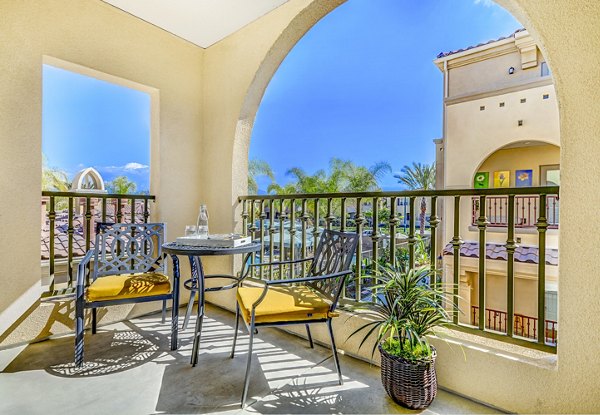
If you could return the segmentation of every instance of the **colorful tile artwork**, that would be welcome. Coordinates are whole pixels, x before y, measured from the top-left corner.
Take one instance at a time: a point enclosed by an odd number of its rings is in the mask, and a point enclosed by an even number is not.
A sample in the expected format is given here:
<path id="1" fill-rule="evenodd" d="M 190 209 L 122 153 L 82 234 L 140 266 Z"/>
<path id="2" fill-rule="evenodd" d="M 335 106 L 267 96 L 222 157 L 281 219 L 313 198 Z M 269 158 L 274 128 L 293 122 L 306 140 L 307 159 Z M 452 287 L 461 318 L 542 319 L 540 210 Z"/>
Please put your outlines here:
<path id="1" fill-rule="evenodd" d="M 489 172 L 477 172 L 474 178 L 474 182 L 473 187 L 477 189 L 478 188 L 488 188 L 489 186 Z"/>
<path id="2" fill-rule="evenodd" d="M 530 187 L 532 186 L 532 182 L 533 172 L 532 170 L 516 170 L 515 175 L 515 183 L 516 187 Z"/>
<path id="3" fill-rule="evenodd" d="M 498 171 L 494 172 L 494 188 L 509 188 L 510 186 L 510 171 Z"/>

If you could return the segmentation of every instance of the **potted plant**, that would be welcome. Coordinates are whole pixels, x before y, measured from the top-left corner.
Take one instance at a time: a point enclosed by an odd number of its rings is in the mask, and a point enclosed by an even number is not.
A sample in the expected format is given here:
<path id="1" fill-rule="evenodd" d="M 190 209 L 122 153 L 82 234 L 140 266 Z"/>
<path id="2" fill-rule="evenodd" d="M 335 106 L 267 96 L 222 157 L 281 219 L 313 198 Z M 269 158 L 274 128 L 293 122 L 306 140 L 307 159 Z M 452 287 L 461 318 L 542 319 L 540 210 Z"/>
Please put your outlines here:
<path id="1" fill-rule="evenodd" d="M 430 281 L 435 281 L 435 273 L 428 268 L 406 269 L 402 267 L 382 266 L 376 276 L 369 276 L 377 282 L 369 288 L 376 300 L 356 307 L 369 310 L 370 321 L 352 333 L 350 337 L 360 333 L 364 335 L 359 348 L 376 332 L 377 336 L 372 352 L 372 357 L 378 347 L 381 354 L 381 377 L 384 388 L 393 400 L 403 406 L 413 409 L 421 409 L 430 405 L 437 393 L 437 382 L 435 369 L 436 349 L 429 344 L 427 336 L 433 333 L 436 328 L 450 324 L 452 313 L 456 312 L 452 301 L 447 301 L 451 295 L 439 288 L 430 286 Z"/>

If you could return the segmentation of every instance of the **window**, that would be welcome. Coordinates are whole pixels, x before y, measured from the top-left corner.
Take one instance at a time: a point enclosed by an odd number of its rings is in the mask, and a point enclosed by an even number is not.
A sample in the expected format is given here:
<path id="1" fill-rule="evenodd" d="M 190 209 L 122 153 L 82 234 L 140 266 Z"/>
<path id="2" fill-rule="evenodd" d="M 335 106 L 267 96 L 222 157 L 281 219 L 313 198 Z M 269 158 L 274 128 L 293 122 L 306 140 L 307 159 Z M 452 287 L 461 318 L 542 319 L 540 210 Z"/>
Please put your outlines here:
<path id="1" fill-rule="evenodd" d="M 549 99 L 549 94 L 543 94 L 543 98 L 544 100 Z"/>
<path id="2" fill-rule="evenodd" d="M 523 126 L 523 120 L 518 120 L 518 126 Z"/>
<path id="3" fill-rule="evenodd" d="M 548 66 L 546 62 L 542 62 L 541 65 L 541 75 L 542 77 L 551 75 L 550 74 L 550 72 Z"/>
<path id="4" fill-rule="evenodd" d="M 480 106 L 480 111 L 484 111 L 485 110 L 485 106 Z"/>
<path id="5" fill-rule="evenodd" d="M 521 100 L 520 98 L 520 103 L 526 103 L 526 98 L 522 98 Z"/>
<path id="6" fill-rule="evenodd" d="M 49 166 L 63 173 L 65 181 L 70 182 L 77 173 L 85 168 L 92 167 L 100 174 L 107 188 L 115 178 L 124 177 L 136 187 L 130 192 L 148 192 L 150 188 L 150 133 L 151 97 L 149 93 L 44 63 L 43 67 L 42 150 Z"/>
<path id="7" fill-rule="evenodd" d="M 499 105 L 499 107 L 504 107 L 505 105 L 505 103 L 504 102 L 500 102 Z"/>

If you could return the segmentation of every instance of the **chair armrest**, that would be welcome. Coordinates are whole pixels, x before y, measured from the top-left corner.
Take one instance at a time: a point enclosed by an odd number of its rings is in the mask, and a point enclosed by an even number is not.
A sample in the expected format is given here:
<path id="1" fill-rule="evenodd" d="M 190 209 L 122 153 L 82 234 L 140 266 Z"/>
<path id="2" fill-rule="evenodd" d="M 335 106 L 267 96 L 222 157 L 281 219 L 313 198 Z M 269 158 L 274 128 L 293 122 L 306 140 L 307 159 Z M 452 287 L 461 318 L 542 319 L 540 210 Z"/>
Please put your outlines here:
<path id="1" fill-rule="evenodd" d="M 298 278 L 282 280 L 272 280 L 264 281 L 267 286 L 283 284 L 289 284 L 301 282 L 307 282 L 323 280 L 334 278 L 350 274 L 354 271 L 348 270 L 340 272 L 336 273 L 318 276 Z"/>
<path id="2" fill-rule="evenodd" d="M 82 260 L 78 265 L 77 282 L 76 288 L 77 290 L 77 297 L 84 293 L 83 292 L 85 281 L 86 267 L 91 260 L 94 255 L 95 251 L 94 249 L 89 249 Z"/>

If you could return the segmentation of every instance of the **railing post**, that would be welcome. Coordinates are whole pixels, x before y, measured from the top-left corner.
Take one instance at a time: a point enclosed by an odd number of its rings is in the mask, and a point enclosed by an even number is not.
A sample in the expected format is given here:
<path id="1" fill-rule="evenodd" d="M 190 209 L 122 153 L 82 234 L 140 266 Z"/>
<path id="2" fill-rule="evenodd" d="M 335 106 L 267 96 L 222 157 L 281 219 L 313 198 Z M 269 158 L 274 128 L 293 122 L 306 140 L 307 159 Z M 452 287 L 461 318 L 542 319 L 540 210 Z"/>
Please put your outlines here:
<path id="1" fill-rule="evenodd" d="M 55 223 L 56 218 L 55 203 L 55 197 L 50 195 L 48 219 L 49 217 L 49 268 L 50 284 L 49 291 L 52 292 L 54 291 L 55 283 Z"/>
<path id="2" fill-rule="evenodd" d="M 316 199 L 315 198 L 313 207 L 314 209 L 314 222 L 313 233 L 313 239 L 312 244 L 313 254 L 314 256 L 314 251 L 318 243 L 319 238 L 320 234 L 319 231 L 320 211 L 319 213 L 320 207 L 320 199 Z"/>
<path id="3" fill-rule="evenodd" d="M 459 286 L 460 280 L 460 248 L 463 243 L 460 236 L 460 196 L 454 196 L 454 235 L 452 239 L 453 252 L 454 256 L 453 261 L 453 300 L 454 304 L 453 317 L 453 323 L 458 324 L 459 320 L 459 316 L 457 311 L 458 307 Z M 485 309 L 480 308 L 479 311 L 480 316 L 485 313 Z"/>
<path id="4" fill-rule="evenodd" d="M 276 231 L 274 224 L 275 209 L 274 208 L 274 199 L 269 200 L 269 230 L 268 228 L 269 234 L 269 262 L 274 262 L 274 257 L 273 253 L 274 251 L 274 235 Z M 272 280 L 273 278 L 273 268 L 271 265 L 269 268 L 269 279 Z"/>
<path id="5" fill-rule="evenodd" d="M 143 219 L 144 223 L 148 223 L 149 214 L 148 205 L 148 199 L 144 199 L 144 206 Z M 246 232 L 245 230 L 244 232 Z"/>
<path id="6" fill-rule="evenodd" d="M 508 195 L 508 225 L 506 249 L 507 251 L 507 322 L 506 327 L 508 336 L 512 338 L 514 331 L 514 255 L 515 251 L 518 246 L 515 241 L 514 235 L 515 231 L 515 195 Z"/>
<path id="7" fill-rule="evenodd" d="M 253 241 L 255 238 L 255 232 L 258 228 L 256 227 L 255 210 L 255 202 L 254 200 L 250 200 L 250 225 L 249 229 L 250 235 Z M 251 255 L 252 259 L 251 258 L 252 263 L 256 263 L 256 254 L 254 251 Z M 255 277 L 255 272 L 256 274 L 255 268 L 257 267 L 251 267 L 251 277 Z"/>
<path id="8" fill-rule="evenodd" d="M 332 223 L 335 218 L 332 211 L 332 205 L 333 199 L 328 197 L 327 202 L 327 215 L 325 219 L 326 221 L 326 228 L 331 231 Z"/>
<path id="9" fill-rule="evenodd" d="M 121 198 L 117 198 L 117 201 L 116 222 L 121 224 L 123 215 L 122 214 L 122 200 Z"/>
<path id="10" fill-rule="evenodd" d="M 362 225 L 364 218 L 362 215 L 362 200 L 360 197 L 356 199 L 356 217 L 355 215 L 356 232 L 358 236 L 358 241 L 356 253 L 355 276 L 355 297 L 356 301 L 360 301 L 362 294 L 362 245 L 363 247 L 362 238 Z"/>
<path id="11" fill-rule="evenodd" d="M 260 227 L 259 231 L 260 245 L 261 245 L 260 250 L 261 262 L 265 262 L 265 245 L 264 240 L 265 232 L 264 221 L 266 218 L 265 208 L 264 204 L 265 200 L 260 200 L 259 205 L 259 227 Z M 264 267 L 260 267 L 259 275 L 261 280 L 264 279 Z"/>
<path id="12" fill-rule="evenodd" d="M 280 239 L 279 248 L 279 260 L 284 262 L 285 258 L 285 245 L 284 241 L 285 231 L 285 227 L 284 223 L 288 216 L 285 210 L 285 203 L 284 199 L 281 199 L 280 204 L 280 214 L 279 219 L 280 223 L 279 230 Z M 284 269 L 283 264 L 279 264 L 279 279 L 284 279 Z"/>
<path id="13" fill-rule="evenodd" d="M 307 234 L 307 223 L 309 216 L 307 210 L 307 199 L 302 199 L 301 206 L 301 233 L 302 237 L 301 246 L 301 257 L 306 259 L 307 255 L 307 240 L 306 242 Z"/>
<path id="14" fill-rule="evenodd" d="M 242 215 L 241 213 L 242 221 L 242 234 L 244 235 L 248 235 L 248 218 L 247 205 L 248 201 L 244 199 L 243 201 L 242 199 Z"/>
<path id="15" fill-rule="evenodd" d="M 481 310 L 486 310 L 486 259 L 487 255 L 486 236 L 486 228 L 489 223 L 485 215 L 486 200 L 486 196 L 480 196 L 479 202 L 480 204 L 480 215 L 477 222 L 479 233 L 479 294 L 478 298 L 479 302 L 479 306 Z M 483 313 L 480 313 L 478 325 L 480 330 L 485 330 L 485 321 L 483 317 Z"/>
<path id="16" fill-rule="evenodd" d="M 340 231 L 345 232 L 346 228 L 346 198 L 342 196 L 341 201 L 341 210 L 340 215 L 341 213 L 340 224 Z"/>
<path id="17" fill-rule="evenodd" d="M 436 255 L 437 233 L 437 227 L 440 222 L 439 218 L 437 215 L 437 196 L 431 196 L 431 214 L 429 222 L 430 224 L 430 231 L 431 235 L 430 240 L 430 268 L 431 272 L 430 281 L 430 286 L 435 288 L 437 285 Z"/>
<path id="18" fill-rule="evenodd" d="M 396 258 L 395 254 L 396 248 L 396 228 L 399 220 L 396 213 L 396 209 L 397 197 L 391 197 L 390 202 L 391 203 L 390 210 L 389 226 L 390 232 L 390 237 L 389 254 L 390 256 L 389 261 L 392 267 L 396 267 Z"/>
<path id="19" fill-rule="evenodd" d="M 381 239 L 381 235 L 379 232 L 379 197 L 374 197 L 372 201 L 373 205 L 372 216 L 372 233 L 371 237 L 372 243 L 372 252 L 371 265 L 372 275 L 376 277 L 378 274 L 378 269 L 379 261 L 378 263 L 379 253 L 379 240 Z M 374 300 L 378 297 L 375 294 L 375 299 L 370 300 Z"/>
<path id="20" fill-rule="evenodd" d="M 409 269 L 414 269 L 415 265 L 415 244 L 416 240 L 415 235 L 415 202 L 416 198 L 412 195 L 409 199 L 409 213 L 410 217 L 409 228 L 408 242 L 409 260 Z"/>
<path id="21" fill-rule="evenodd" d="M 295 199 L 290 199 L 290 224 L 289 231 L 290 237 L 289 235 L 290 243 L 290 260 L 295 260 L 295 236 L 296 232 L 295 221 L 295 212 L 296 210 Z M 295 274 L 295 267 L 290 263 L 290 278 L 294 278 Z"/>
<path id="22" fill-rule="evenodd" d="M 69 279 L 68 284 L 70 288 L 73 284 L 73 236 L 74 232 L 73 221 L 73 197 L 68 197 L 68 227 L 67 231 L 68 237 L 68 277 Z"/>
<path id="23" fill-rule="evenodd" d="M 538 343 L 545 344 L 545 277 L 546 255 L 546 233 L 548 226 L 546 215 L 546 195 L 542 193 L 539 197 L 540 204 L 538 212 L 539 212 L 539 217 L 536 225 L 539 237 L 538 246 L 538 313 L 537 324 L 538 330 L 537 337 Z"/>
<path id="24" fill-rule="evenodd" d="M 131 200 L 131 212 L 130 219 L 132 224 L 135 224 L 136 216 L 135 211 L 136 205 L 136 201 L 135 197 L 131 197 L 130 202 Z"/>
<path id="25" fill-rule="evenodd" d="M 86 223 L 85 230 L 85 240 L 86 252 L 90 249 L 91 229 L 91 216 L 92 218 L 91 209 L 91 199 L 90 197 L 86 197 L 86 206 L 85 219 Z"/>

